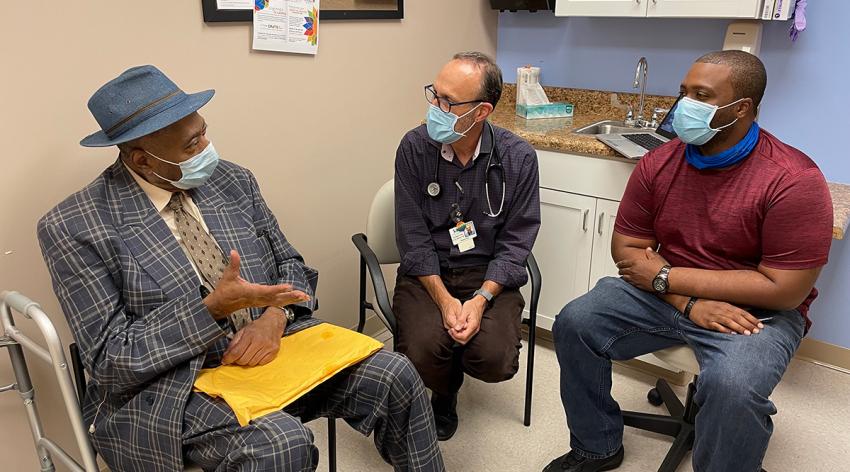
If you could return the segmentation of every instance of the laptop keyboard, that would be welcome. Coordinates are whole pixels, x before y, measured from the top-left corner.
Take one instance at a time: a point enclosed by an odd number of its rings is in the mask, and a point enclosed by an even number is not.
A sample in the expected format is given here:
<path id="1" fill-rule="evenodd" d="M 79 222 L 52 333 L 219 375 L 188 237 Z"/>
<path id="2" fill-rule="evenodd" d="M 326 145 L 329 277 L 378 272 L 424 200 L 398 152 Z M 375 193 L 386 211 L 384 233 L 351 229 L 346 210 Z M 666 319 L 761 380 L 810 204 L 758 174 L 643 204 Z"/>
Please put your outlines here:
<path id="1" fill-rule="evenodd" d="M 648 133 L 637 133 L 635 134 L 624 134 L 623 137 L 636 144 L 648 150 L 651 150 L 661 145 L 665 142 Z"/>

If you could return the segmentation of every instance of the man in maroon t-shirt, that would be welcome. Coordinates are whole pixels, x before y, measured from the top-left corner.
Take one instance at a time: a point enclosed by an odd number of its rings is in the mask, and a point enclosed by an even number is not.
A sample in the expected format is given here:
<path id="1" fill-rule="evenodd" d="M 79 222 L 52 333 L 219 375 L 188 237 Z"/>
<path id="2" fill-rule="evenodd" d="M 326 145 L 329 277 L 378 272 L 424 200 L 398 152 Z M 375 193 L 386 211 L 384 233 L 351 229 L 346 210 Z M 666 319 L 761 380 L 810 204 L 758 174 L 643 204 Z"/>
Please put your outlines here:
<path id="1" fill-rule="evenodd" d="M 673 122 L 678 138 L 648 153 L 638 164 L 628 183 L 617 217 L 611 251 L 622 278 L 603 278 L 592 291 L 568 304 L 556 319 L 553 332 L 561 373 L 561 393 L 571 435 L 571 451 L 551 462 L 544 471 L 592 472 L 617 468 L 623 460 L 623 419 L 618 405 L 611 396 L 611 361 L 627 359 L 683 343 L 693 348 L 701 368 L 694 401 L 701 409 L 696 417 L 693 462 L 694 471 L 759 471 L 772 431 L 771 416 L 777 411 L 770 398 L 808 327 L 807 310 L 817 294 L 814 284 L 827 259 L 831 241 L 833 213 L 830 196 L 823 176 L 812 159 L 759 128 L 755 120 L 766 83 L 766 72 L 759 58 L 739 50 L 710 53 L 697 60 L 683 80 Z"/>

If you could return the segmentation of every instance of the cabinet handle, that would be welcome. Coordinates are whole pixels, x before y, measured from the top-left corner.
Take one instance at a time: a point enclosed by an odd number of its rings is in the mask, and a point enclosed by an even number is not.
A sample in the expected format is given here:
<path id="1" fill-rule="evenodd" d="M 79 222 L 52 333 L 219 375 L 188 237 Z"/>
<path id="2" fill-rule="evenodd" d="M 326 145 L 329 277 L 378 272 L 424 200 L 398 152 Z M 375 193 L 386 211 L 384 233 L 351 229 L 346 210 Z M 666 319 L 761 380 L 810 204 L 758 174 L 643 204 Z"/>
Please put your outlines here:
<path id="1" fill-rule="evenodd" d="M 588 218 L 590 210 L 586 209 L 583 213 L 583 221 L 582 225 L 584 233 L 585 232 L 587 232 L 588 228 Z"/>
<path id="2" fill-rule="evenodd" d="M 603 234 L 603 222 L 604 224 L 605 212 L 601 213 L 599 218 L 597 231 L 600 236 Z"/>

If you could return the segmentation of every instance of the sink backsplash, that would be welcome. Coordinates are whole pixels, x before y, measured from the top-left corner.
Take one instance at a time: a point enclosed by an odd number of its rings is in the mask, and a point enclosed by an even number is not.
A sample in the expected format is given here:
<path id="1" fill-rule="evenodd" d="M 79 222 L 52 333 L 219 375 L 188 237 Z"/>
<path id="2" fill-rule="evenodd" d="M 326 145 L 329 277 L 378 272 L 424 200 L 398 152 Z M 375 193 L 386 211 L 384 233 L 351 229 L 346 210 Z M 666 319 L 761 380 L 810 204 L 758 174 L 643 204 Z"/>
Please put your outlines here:
<path id="1" fill-rule="evenodd" d="M 616 93 L 621 104 L 631 104 L 636 117 L 639 99 L 639 93 L 614 92 L 569 88 L 543 86 L 549 101 L 572 103 L 576 108 L 576 114 L 588 114 L 605 116 L 611 119 L 623 119 L 626 114 L 625 110 L 621 110 L 611 105 L 610 94 Z M 653 95 L 646 94 L 645 98 L 644 117 L 649 120 L 652 115 L 652 110 L 657 107 L 668 108 L 675 102 L 676 97 Z M 503 87 L 501 106 L 515 107 L 516 84 L 506 83 Z"/>

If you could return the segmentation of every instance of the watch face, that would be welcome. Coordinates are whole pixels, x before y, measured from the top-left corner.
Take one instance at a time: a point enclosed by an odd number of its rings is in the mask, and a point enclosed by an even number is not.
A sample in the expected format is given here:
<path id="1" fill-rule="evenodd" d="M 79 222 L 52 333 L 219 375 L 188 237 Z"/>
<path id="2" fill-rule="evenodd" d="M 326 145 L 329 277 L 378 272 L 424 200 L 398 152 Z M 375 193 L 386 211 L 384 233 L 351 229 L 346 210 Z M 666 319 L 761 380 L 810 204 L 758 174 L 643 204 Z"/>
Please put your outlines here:
<path id="1" fill-rule="evenodd" d="M 660 292 L 665 292 L 667 288 L 667 284 L 665 280 L 661 278 L 655 278 L 653 281 L 653 287 L 655 291 Z"/>

